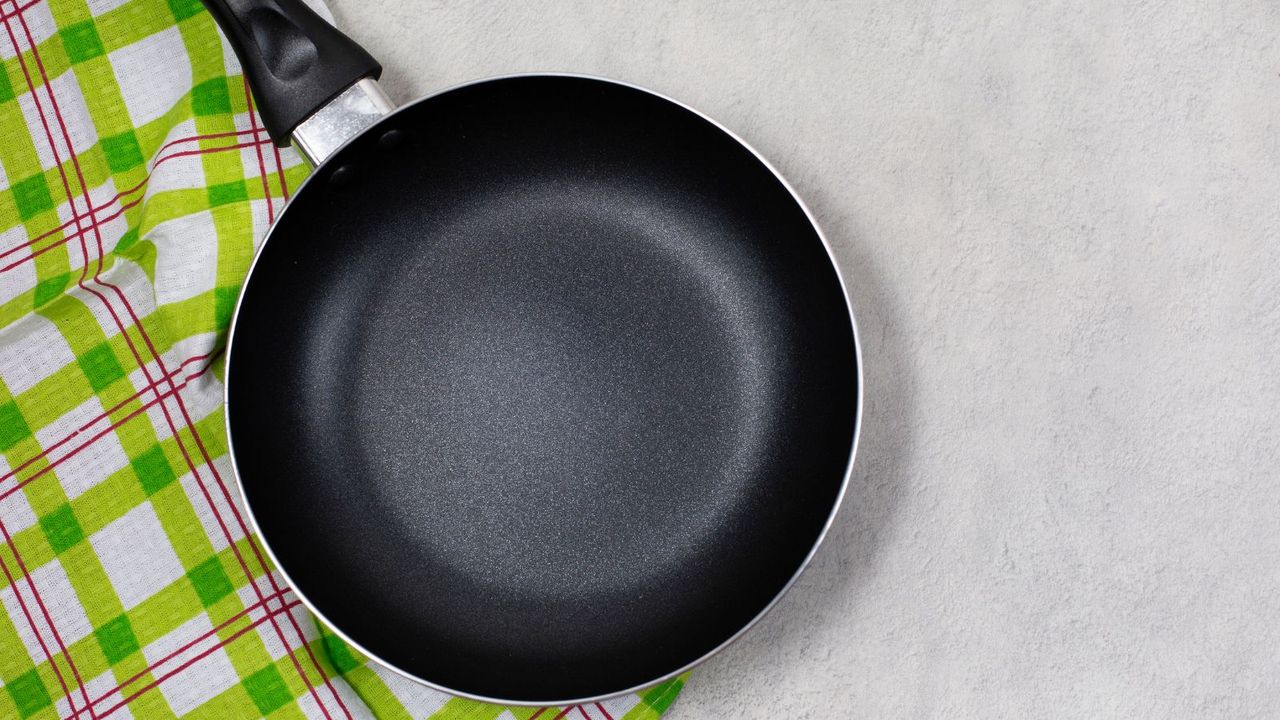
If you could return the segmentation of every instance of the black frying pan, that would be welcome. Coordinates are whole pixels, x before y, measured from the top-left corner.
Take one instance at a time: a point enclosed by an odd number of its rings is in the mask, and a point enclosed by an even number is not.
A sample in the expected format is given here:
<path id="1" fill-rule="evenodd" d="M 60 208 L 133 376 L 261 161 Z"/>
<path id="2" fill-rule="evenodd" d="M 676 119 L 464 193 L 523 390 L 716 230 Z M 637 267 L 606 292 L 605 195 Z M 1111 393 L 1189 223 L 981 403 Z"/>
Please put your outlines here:
<path id="1" fill-rule="evenodd" d="M 227 420 L 239 481 L 263 540 L 301 598 L 334 629 L 377 660 L 419 681 L 462 695 L 503 702 L 561 704 L 613 695 L 665 679 L 706 657 L 747 628 L 791 585 L 824 534 L 847 482 L 861 409 L 858 347 L 847 299 L 823 238 L 799 200 L 771 167 L 731 133 L 687 107 L 637 87 L 594 78 L 548 74 L 506 77 L 458 86 L 388 113 L 372 82 L 351 83 L 380 71 L 369 56 L 294 0 L 209 0 L 208 4 L 240 55 L 273 138 L 298 144 L 321 162 L 275 224 L 251 271 L 235 316 L 228 355 Z"/>

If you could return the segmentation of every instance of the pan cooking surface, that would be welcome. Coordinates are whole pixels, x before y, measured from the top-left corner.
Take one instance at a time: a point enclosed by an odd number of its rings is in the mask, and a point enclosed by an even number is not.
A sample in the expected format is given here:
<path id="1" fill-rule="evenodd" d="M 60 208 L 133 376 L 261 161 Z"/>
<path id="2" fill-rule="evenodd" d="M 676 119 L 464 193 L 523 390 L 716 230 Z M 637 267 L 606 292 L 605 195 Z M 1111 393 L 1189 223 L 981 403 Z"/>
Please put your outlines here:
<path id="1" fill-rule="evenodd" d="M 800 567 L 838 497 L 852 441 L 857 388 L 852 331 L 835 271 L 805 213 L 767 168 L 729 136 L 689 111 L 633 88 L 578 77 L 520 77 L 462 87 L 404 109 L 341 152 L 297 195 L 273 232 L 245 290 L 229 362 L 229 420 L 241 482 L 264 537 L 298 589 L 325 617 L 364 648 L 410 674 L 460 692 L 531 702 L 606 694 L 656 679 L 706 654 L 759 614 Z"/>

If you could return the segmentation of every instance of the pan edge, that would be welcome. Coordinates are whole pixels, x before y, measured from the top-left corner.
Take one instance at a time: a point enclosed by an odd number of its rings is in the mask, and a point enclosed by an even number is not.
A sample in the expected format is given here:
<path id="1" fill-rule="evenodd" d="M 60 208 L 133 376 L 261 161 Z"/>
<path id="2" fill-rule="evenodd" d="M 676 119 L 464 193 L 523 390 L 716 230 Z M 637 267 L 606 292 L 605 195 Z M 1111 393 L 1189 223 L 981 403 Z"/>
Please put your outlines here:
<path id="1" fill-rule="evenodd" d="M 812 211 L 780 171 L 751 144 L 712 117 L 672 97 L 633 83 L 595 75 L 566 72 L 525 72 L 499 75 L 459 83 L 426 95 L 399 107 L 333 151 L 325 162 L 315 168 L 294 192 L 296 198 L 345 147 L 403 111 L 444 94 L 485 83 L 514 79 L 549 77 L 596 81 L 635 90 L 672 104 L 709 123 L 746 150 L 773 175 L 800 208 L 822 244 L 843 296 L 853 342 L 856 382 L 855 410 L 848 459 L 838 492 L 826 520 L 800 566 L 761 610 L 729 637 L 703 655 L 675 670 L 640 684 L 595 696 L 570 699 L 520 700 L 491 697 L 450 688 L 414 675 L 381 658 L 351 638 L 327 618 L 297 587 L 271 548 L 257 521 L 241 480 L 231 433 L 230 366 L 236 327 L 247 286 L 267 244 L 279 223 L 279 217 L 269 229 L 255 252 L 233 310 L 225 348 L 223 407 L 229 459 L 240 499 L 259 542 L 279 573 L 302 604 L 332 632 L 371 660 L 406 679 L 450 695 L 493 704 L 532 707 L 555 706 L 564 707 L 597 702 L 643 690 L 673 679 L 699 666 L 739 639 L 764 618 L 792 588 L 813 560 L 835 521 L 850 484 L 862 427 L 864 396 L 863 358 L 858 325 L 847 285 L 828 239 Z M 281 210 L 281 216 L 290 209 L 288 204 Z"/>

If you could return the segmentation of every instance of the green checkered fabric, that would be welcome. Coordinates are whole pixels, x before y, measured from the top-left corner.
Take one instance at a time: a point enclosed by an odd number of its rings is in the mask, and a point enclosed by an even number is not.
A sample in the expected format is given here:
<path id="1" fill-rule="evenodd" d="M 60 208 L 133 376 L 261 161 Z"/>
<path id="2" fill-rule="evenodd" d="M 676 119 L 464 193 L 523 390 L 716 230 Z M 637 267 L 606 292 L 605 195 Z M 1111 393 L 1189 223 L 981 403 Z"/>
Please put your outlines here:
<path id="1" fill-rule="evenodd" d="M 654 719 L 678 695 L 683 678 L 633 696 L 571 708 L 504 708 L 448 697 L 370 663 L 313 620 L 268 563 L 237 501 L 224 433 L 220 375 L 228 317 L 257 243 L 307 171 L 292 152 L 277 150 L 265 137 L 236 62 L 198 0 L 0 0 L 0 430 L 0 718 L 283 718 Z"/>

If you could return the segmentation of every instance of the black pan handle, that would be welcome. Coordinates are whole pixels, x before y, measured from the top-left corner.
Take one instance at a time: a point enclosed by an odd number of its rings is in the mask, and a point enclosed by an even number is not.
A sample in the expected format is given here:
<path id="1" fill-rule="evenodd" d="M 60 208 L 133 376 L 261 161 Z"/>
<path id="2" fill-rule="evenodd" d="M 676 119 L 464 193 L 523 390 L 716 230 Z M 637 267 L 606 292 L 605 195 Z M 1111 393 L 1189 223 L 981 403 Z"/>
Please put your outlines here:
<path id="1" fill-rule="evenodd" d="M 363 77 L 379 77 L 382 69 L 378 62 L 358 44 L 332 26 L 300 0 L 203 0 L 204 4 L 227 37 L 248 79 L 265 126 L 274 142 L 281 146 L 288 145 L 291 134 L 300 123 Z"/>

